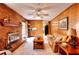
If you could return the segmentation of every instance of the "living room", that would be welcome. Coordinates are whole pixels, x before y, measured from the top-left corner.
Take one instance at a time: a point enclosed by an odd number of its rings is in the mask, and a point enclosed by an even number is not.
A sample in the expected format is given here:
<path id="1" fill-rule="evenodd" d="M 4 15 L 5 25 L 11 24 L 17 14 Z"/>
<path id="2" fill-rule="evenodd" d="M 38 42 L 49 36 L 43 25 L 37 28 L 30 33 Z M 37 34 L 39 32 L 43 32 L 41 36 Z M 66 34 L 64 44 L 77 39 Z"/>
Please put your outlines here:
<path id="1" fill-rule="evenodd" d="M 79 48 L 78 46 L 79 42 L 78 38 L 79 34 L 79 19 L 78 21 L 79 13 L 79 4 L 77 3 L 48 3 L 50 4 L 43 3 L 39 3 L 35 4 L 31 3 L 18 3 L 20 4 L 14 3 L 0 3 L 0 31 L 1 29 L 0 34 L 0 54 L 8 55 L 8 54 L 12 55 L 10 54 L 17 55 L 65 55 L 63 54 L 70 55 L 79 55 Z M 71 38 L 72 35 L 74 39 L 71 40 L 72 36 Z M 47 25 L 47 29 L 46 27 Z"/>

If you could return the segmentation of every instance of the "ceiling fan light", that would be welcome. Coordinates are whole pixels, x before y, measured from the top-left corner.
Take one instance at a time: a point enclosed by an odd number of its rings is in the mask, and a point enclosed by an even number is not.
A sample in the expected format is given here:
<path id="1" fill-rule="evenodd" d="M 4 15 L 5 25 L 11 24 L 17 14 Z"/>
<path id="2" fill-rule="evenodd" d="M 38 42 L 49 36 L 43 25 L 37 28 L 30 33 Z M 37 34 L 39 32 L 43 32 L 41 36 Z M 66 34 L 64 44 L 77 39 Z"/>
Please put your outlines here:
<path id="1" fill-rule="evenodd" d="M 34 17 L 37 19 L 41 19 L 41 17 Z"/>
<path id="2" fill-rule="evenodd" d="M 37 14 L 41 14 L 41 12 L 37 12 Z"/>

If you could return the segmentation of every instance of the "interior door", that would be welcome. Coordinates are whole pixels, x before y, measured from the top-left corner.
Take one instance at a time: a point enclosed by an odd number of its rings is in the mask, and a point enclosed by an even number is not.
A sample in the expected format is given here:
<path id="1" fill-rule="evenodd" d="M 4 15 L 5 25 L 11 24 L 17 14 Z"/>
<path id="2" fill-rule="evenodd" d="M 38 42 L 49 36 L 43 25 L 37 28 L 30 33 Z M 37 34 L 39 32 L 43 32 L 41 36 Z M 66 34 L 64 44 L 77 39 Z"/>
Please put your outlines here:
<path id="1" fill-rule="evenodd" d="M 26 40 L 25 39 L 28 37 L 28 28 L 27 24 L 28 26 L 27 22 L 22 22 L 22 39 Z"/>

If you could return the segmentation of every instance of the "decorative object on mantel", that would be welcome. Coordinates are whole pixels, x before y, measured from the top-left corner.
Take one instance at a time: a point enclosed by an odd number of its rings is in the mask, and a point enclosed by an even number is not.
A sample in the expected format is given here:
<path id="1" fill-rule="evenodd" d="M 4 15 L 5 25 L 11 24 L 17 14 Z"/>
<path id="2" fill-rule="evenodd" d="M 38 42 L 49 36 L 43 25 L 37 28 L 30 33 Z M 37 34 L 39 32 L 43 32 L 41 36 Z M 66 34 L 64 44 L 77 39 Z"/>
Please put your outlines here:
<path id="1" fill-rule="evenodd" d="M 1 19 L 0 21 L 0 25 L 3 26 L 13 27 L 17 27 L 21 25 L 19 23 L 18 25 L 10 23 L 10 19 L 6 18 L 5 19 Z"/>
<path id="2" fill-rule="evenodd" d="M 10 23 L 10 19 L 6 18 L 2 20 L 5 22 L 3 23 Z"/>
<path id="3" fill-rule="evenodd" d="M 2 19 L 0 19 L 0 25 L 3 26 L 4 26 L 4 22 L 3 24 L 4 20 Z"/>
<path id="4" fill-rule="evenodd" d="M 59 29 L 68 30 L 68 17 L 66 17 L 62 19 L 58 22 L 58 25 Z"/>

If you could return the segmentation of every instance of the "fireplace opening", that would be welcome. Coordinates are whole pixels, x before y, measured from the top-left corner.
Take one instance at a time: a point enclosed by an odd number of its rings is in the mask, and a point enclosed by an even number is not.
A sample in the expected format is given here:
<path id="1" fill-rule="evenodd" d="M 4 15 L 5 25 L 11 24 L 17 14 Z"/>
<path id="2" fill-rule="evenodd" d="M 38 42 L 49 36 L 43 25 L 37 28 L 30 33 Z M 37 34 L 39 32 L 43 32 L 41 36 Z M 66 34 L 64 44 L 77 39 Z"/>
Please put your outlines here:
<path id="1" fill-rule="evenodd" d="M 8 43 L 6 47 L 4 48 L 7 50 L 11 49 L 12 48 L 11 45 L 16 42 L 20 39 L 20 35 L 18 33 L 10 32 L 8 34 Z"/>
<path id="2" fill-rule="evenodd" d="M 16 41 L 20 39 L 20 37 L 18 33 L 12 33 L 14 32 L 8 34 L 8 44 L 14 43 Z"/>

